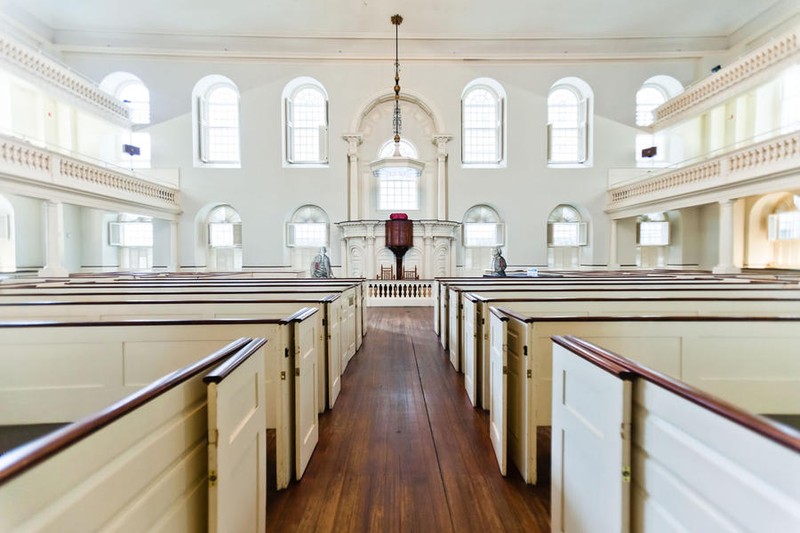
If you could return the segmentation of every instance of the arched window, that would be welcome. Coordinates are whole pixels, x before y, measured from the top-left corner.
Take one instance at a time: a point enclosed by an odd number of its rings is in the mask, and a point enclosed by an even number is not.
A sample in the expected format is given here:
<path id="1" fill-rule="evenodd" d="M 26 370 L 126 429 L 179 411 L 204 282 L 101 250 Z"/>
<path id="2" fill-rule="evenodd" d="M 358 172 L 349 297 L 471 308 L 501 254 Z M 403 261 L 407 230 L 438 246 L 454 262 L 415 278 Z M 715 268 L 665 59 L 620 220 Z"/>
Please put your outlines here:
<path id="1" fill-rule="evenodd" d="M 800 196 L 792 194 L 791 201 L 785 201 L 777 205 L 773 212 L 768 218 L 768 240 L 775 241 L 800 240 Z"/>
<path id="2" fill-rule="evenodd" d="M 127 104 L 129 111 L 129 118 L 135 124 L 150 124 L 150 96 L 149 91 L 142 81 L 135 75 L 125 72 L 115 72 L 105 77 L 100 84 L 100 88 Z"/>
<path id="3" fill-rule="evenodd" d="M 285 163 L 291 165 L 319 165 L 328 163 L 328 99 L 326 91 L 319 82 L 311 78 L 297 78 L 288 84 L 284 90 L 283 98 L 284 102 L 284 131 Z"/>
<path id="4" fill-rule="evenodd" d="M 665 213 L 656 212 L 638 216 L 636 222 L 637 266 L 644 268 L 665 268 L 667 261 L 667 254 L 670 236 L 670 223 Z"/>
<path id="5" fill-rule="evenodd" d="M 467 85 L 462 94 L 462 164 L 467 165 L 500 165 L 504 163 L 505 157 L 504 135 L 505 131 L 505 93 L 502 87 L 496 81 L 486 78 L 479 78 Z"/>
<path id="6" fill-rule="evenodd" d="M 552 86 L 548 96 L 548 123 L 547 128 L 548 150 L 548 163 L 554 166 L 565 165 L 576 165 L 587 166 L 591 164 L 591 140 L 590 133 L 593 107 L 592 98 L 593 94 L 588 84 L 577 78 L 564 78 Z"/>
<path id="7" fill-rule="evenodd" d="M 290 221 L 287 226 L 287 245 L 291 247 L 305 247 L 318 248 L 322 246 L 327 246 L 329 233 L 329 218 L 323 209 L 314 205 L 304 205 L 296 210 L 292 215 Z"/>
<path id="8" fill-rule="evenodd" d="M 496 211 L 492 208 L 482 204 L 471 207 L 466 213 L 463 220 L 462 230 L 463 234 L 463 245 L 466 247 L 495 247 L 504 245 L 504 241 L 505 227 Z"/>
<path id="9" fill-rule="evenodd" d="M 238 87 L 227 77 L 216 75 L 204 76 L 193 89 L 194 113 L 196 127 L 195 142 L 195 166 L 240 167 L 239 96 Z"/>
<path id="10" fill-rule="evenodd" d="M 321 247 L 327 247 L 329 242 L 330 221 L 326 212 L 318 206 L 308 204 L 300 207 L 293 212 L 287 225 L 287 237 L 286 241 L 289 248 L 290 260 L 293 269 L 311 274 L 310 265 Z"/>
<path id="11" fill-rule="evenodd" d="M 212 271 L 236 271 L 242 269 L 242 223 L 241 218 L 237 211 L 230 205 L 220 205 L 211 210 L 206 218 L 208 238 L 207 259 L 208 269 Z"/>
<path id="12" fill-rule="evenodd" d="M 669 245 L 669 222 L 664 213 L 651 213 L 637 217 L 636 241 L 638 246 L 665 246 Z"/>
<path id="13" fill-rule="evenodd" d="M 561 204 L 554 209 L 550 214 L 548 218 L 548 246 L 554 247 L 567 246 L 581 246 L 587 244 L 587 226 L 577 209 L 569 205 Z"/>
<path id="14" fill-rule="evenodd" d="M 655 110 L 669 99 L 679 94 L 684 90 L 680 82 L 670 76 L 660 75 L 648 78 L 637 92 L 636 97 L 636 125 L 645 127 L 651 125 L 655 120 Z M 639 133 L 636 137 L 636 159 L 639 166 L 649 165 L 654 166 L 667 161 L 667 147 L 665 141 L 650 133 Z"/>
<path id="15" fill-rule="evenodd" d="M 109 245 L 119 248 L 119 267 L 123 270 L 148 270 L 152 268 L 153 260 L 153 253 L 154 235 L 152 218 L 130 214 L 120 214 L 117 222 L 109 223 Z"/>
<path id="16" fill-rule="evenodd" d="M 415 210 L 419 208 L 419 178 L 404 171 L 393 172 L 387 168 L 377 180 L 377 209 L 386 211 L 399 210 Z M 399 146 L 401 156 L 415 159 L 419 156 L 416 148 L 409 140 L 401 139 Z M 393 139 L 389 139 L 381 146 L 378 159 L 390 157 L 394 154 L 395 144 Z"/>

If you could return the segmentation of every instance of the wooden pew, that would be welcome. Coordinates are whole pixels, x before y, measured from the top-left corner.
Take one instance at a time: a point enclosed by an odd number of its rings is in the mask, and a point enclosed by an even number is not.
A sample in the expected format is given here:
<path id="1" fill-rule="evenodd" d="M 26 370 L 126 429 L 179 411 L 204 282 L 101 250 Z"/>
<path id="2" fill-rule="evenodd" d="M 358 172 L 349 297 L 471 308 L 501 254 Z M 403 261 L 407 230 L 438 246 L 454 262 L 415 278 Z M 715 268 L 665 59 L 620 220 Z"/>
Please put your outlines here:
<path id="1" fill-rule="evenodd" d="M 218 530 L 216 516 L 227 517 L 247 505 L 248 528 L 239 530 L 263 531 L 265 522 L 265 469 L 254 469 L 245 476 L 235 470 L 236 464 L 217 461 L 215 474 L 218 479 L 213 516 L 209 511 L 209 450 L 207 440 L 210 430 L 207 412 L 216 409 L 214 399 L 222 405 L 235 400 L 229 397 L 230 390 L 217 389 L 215 398 L 211 399 L 202 378 L 211 370 L 212 377 L 225 371 L 224 380 L 257 383 L 263 368 L 263 356 L 259 353 L 265 341 L 244 338 L 167 375 L 115 403 L 36 441 L 0 456 L 0 513 L 3 530 L 68 531 L 121 530 L 175 531 Z M 249 390 L 250 404 L 256 399 L 254 418 L 263 420 L 264 392 Z M 257 423 L 241 436 L 258 434 Z M 235 368 L 224 369 L 225 361 L 238 361 Z M 230 502 L 230 493 L 242 498 L 245 502 Z M 243 457 L 251 461 L 255 454 L 248 449 Z"/>
<path id="2" fill-rule="evenodd" d="M 617 351 L 630 354 L 636 360 L 661 373 L 700 387 L 705 391 L 753 412 L 775 414 L 800 414 L 800 359 L 796 356 L 800 333 L 800 317 L 748 317 L 680 316 L 648 317 L 644 316 L 532 317 L 493 307 L 491 312 L 490 411 L 490 430 L 501 470 L 505 474 L 507 456 L 514 462 L 527 482 L 536 483 L 536 427 L 550 425 L 552 406 L 552 352 L 550 337 L 558 335 L 575 335 Z"/>
<path id="3" fill-rule="evenodd" d="M 689 385 L 578 338 L 569 336 L 553 338 L 554 393 L 552 438 L 551 519 L 553 531 L 571 530 L 578 524 L 590 524 L 601 531 L 650 530 L 715 531 L 719 530 L 792 531 L 800 524 L 800 433 L 775 424 Z"/>
<path id="4" fill-rule="evenodd" d="M 237 337 L 262 337 L 269 340 L 263 351 L 265 374 L 264 388 L 270 408 L 265 412 L 264 427 L 276 429 L 277 488 L 286 488 L 294 469 L 297 479 L 301 477 L 318 439 L 316 338 L 318 334 L 315 308 L 303 308 L 287 318 L 230 318 L 226 319 L 93 322 L 0 322 L 0 425 L 70 422 L 106 406 L 169 372 L 193 362 L 198 355 Z"/>
<path id="5" fill-rule="evenodd" d="M 528 298 L 512 298 L 484 296 L 491 293 L 476 292 L 467 294 L 464 300 L 462 336 L 460 358 L 452 349 L 450 355 L 454 368 L 460 359 L 465 378 L 465 386 L 473 405 L 488 406 L 489 384 L 484 378 L 489 370 L 488 326 L 489 306 L 498 306 L 529 316 L 656 315 L 738 315 L 743 314 L 765 316 L 800 315 L 800 290 L 742 289 L 719 291 L 712 289 L 695 289 L 687 290 L 683 287 L 674 287 L 669 289 L 641 289 L 634 291 L 613 289 L 596 291 L 570 291 L 568 297 L 552 291 L 529 292 L 537 296 Z"/>
<path id="6" fill-rule="evenodd" d="M 216 294 L 222 292 L 237 294 L 266 292 L 280 294 L 302 294 L 306 296 L 325 296 L 329 294 L 340 294 L 346 320 L 353 324 L 354 332 L 351 337 L 349 327 L 345 332 L 345 337 L 348 342 L 347 346 L 353 345 L 352 354 L 361 346 L 362 339 L 366 332 L 365 301 L 365 280 L 326 282 L 311 282 L 263 280 L 184 280 L 171 278 L 155 282 L 148 280 L 112 280 L 90 281 L 57 280 L 35 283 L 0 285 L 0 301 L 25 301 L 46 296 L 48 300 L 62 299 L 74 292 L 80 291 L 101 298 L 114 298 L 116 293 L 136 293 L 156 296 L 157 294 L 179 292 L 183 294 Z"/>
<path id="7" fill-rule="evenodd" d="M 522 297 L 521 293 L 549 291 L 568 292 L 578 292 L 591 289 L 600 290 L 604 289 L 629 290 L 639 289 L 654 290 L 669 288 L 689 290 L 704 289 L 723 291 L 733 288 L 796 289 L 800 287 L 796 284 L 783 282 L 766 283 L 735 279 L 697 280 L 667 279 L 624 280 L 601 278 L 596 280 L 584 279 L 571 281 L 547 280 L 535 283 L 498 285 L 489 283 L 476 284 L 452 284 L 448 286 L 447 304 L 448 308 L 447 324 L 441 339 L 443 348 L 458 351 L 458 343 L 461 337 L 461 314 L 466 294 L 477 292 L 498 298 L 503 297 L 513 298 Z"/>
<path id="8" fill-rule="evenodd" d="M 320 414 L 328 407 L 332 408 L 341 389 L 341 378 L 343 367 L 352 356 L 355 349 L 353 345 L 343 346 L 343 331 L 353 332 L 352 322 L 344 323 L 343 310 L 337 296 L 285 298 L 286 294 L 257 293 L 247 298 L 228 298 L 228 293 L 211 294 L 209 298 L 201 300 L 180 292 L 158 293 L 158 299 L 148 300 L 141 299 L 129 300 L 128 296 L 141 296 L 137 294 L 118 294 L 116 299 L 103 297 L 99 299 L 79 292 L 71 293 L 57 301 L 27 301 L 16 303 L 5 303 L 0 297 L 0 320 L 31 319 L 41 319 L 65 321 L 98 321 L 121 320 L 239 318 L 277 317 L 286 316 L 304 307 L 313 307 L 320 311 L 314 318 L 318 323 L 317 352 L 319 373 L 317 387 Z"/>

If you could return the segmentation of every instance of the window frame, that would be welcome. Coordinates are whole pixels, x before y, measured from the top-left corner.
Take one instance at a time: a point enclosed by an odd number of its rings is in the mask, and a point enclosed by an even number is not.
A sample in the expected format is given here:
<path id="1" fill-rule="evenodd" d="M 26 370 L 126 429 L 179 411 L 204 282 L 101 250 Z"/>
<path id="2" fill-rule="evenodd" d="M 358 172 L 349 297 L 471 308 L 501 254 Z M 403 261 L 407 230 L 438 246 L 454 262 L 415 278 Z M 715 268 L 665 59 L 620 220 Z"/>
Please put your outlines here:
<path id="1" fill-rule="evenodd" d="M 551 86 L 546 100 L 547 110 L 546 139 L 546 158 L 548 168 L 588 168 L 593 166 L 593 102 L 594 96 L 590 86 L 580 78 L 564 78 Z M 575 118 L 575 127 L 556 127 L 555 105 L 551 101 L 552 97 L 559 91 L 569 91 L 575 98 L 574 112 Z M 556 131 L 567 131 L 572 132 L 568 138 L 573 140 L 576 144 L 574 159 L 554 160 L 554 153 L 557 146 L 554 135 Z"/>
<path id="2" fill-rule="evenodd" d="M 283 163 L 284 167 L 326 168 L 330 163 L 329 150 L 329 101 L 327 92 L 317 80 L 300 78 L 288 84 L 284 92 L 283 103 Z M 314 90 L 321 96 L 324 103 L 322 123 L 317 125 L 318 131 L 317 135 L 319 159 L 298 160 L 295 151 L 295 100 L 298 94 L 305 90 Z"/>
<path id="3" fill-rule="evenodd" d="M 505 94 L 501 87 L 494 80 L 480 79 L 472 82 L 464 89 L 461 99 L 461 163 L 463 168 L 500 168 L 506 166 L 506 101 Z M 477 91 L 486 91 L 492 99 L 494 106 L 495 122 L 492 128 L 494 136 L 494 146 L 495 158 L 485 160 L 468 157 L 467 141 L 468 137 L 467 102 L 470 96 Z M 488 130 L 490 127 L 473 127 L 469 130 Z"/>

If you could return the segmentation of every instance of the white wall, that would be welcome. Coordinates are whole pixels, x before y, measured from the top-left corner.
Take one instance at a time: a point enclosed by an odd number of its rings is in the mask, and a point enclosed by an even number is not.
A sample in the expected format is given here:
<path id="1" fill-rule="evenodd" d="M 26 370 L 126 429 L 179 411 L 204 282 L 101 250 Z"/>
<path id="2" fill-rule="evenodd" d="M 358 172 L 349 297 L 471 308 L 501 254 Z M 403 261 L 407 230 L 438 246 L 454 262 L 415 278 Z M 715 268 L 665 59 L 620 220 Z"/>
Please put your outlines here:
<path id="1" fill-rule="evenodd" d="M 379 94 L 389 92 L 393 81 L 393 63 L 313 61 L 214 61 L 78 55 L 63 58 L 75 69 L 98 81 L 112 71 L 124 70 L 139 76 L 151 91 L 152 125 L 145 130 L 152 134 L 153 167 L 181 167 L 181 200 L 184 211 L 179 228 L 181 266 L 194 265 L 195 215 L 205 205 L 212 202 L 230 203 L 241 215 L 243 222 L 243 262 L 245 267 L 289 264 L 288 252 L 284 245 L 284 224 L 294 209 L 309 202 L 325 209 L 333 222 L 347 219 L 347 175 L 346 144 L 340 136 L 348 132 L 360 108 Z M 468 208 L 481 202 L 495 206 L 507 225 L 507 243 L 503 250 L 509 264 L 546 264 L 546 216 L 559 203 L 575 204 L 589 214 L 591 245 L 581 257 L 584 264 L 605 265 L 608 252 L 608 222 L 604 212 L 607 168 L 634 167 L 634 111 L 635 93 L 646 79 L 657 74 L 669 74 L 685 84 L 691 83 L 696 64 L 689 60 L 655 60 L 563 63 L 524 63 L 402 62 L 402 89 L 412 91 L 439 113 L 446 132 L 455 135 L 448 147 L 449 219 L 459 221 Z M 203 75 L 223 74 L 237 83 L 241 92 L 242 169 L 192 168 L 191 90 Z M 595 95 L 594 167 L 586 169 L 548 169 L 545 158 L 546 97 L 551 84 L 564 76 L 578 76 L 591 85 Z M 286 83 L 298 76 L 312 76 L 324 85 L 330 96 L 330 167 L 322 169 L 283 168 L 281 150 L 281 93 Z M 482 76 L 494 78 L 506 88 L 508 111 L 508 159 L 506 169 L 463 169 L 460 164 L 460 95 L 467 82 Z M 330 249 L 333 264 L 341 264 L 338 236 L 334 226 Z M 429 138 L 408 138 L 428 154 L 433 153 Z M 619 262 L 630 262 L 623 253 Z"/>

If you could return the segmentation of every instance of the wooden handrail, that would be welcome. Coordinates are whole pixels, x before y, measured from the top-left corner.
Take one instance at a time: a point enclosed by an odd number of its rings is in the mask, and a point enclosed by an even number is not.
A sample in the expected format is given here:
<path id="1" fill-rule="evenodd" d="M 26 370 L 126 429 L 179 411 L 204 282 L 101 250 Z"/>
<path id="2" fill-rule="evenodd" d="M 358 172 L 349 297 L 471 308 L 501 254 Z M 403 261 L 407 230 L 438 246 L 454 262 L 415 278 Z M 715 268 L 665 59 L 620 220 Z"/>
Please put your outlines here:
<path id="1" fill-rule="evenodd" d="M 617 358 L 608 357 L 604 351 L 591 349 L 595 346 L 577 342 L 578 338 L 571 336 L 552 336 L 551 340 L 599 368 L 623 380 L 631 380 L 637 375 L 631 369 L 619 362 Z"/>
<path id="2" fill-rule="evenodd" d="M 537 322 L 570 322 L 574 321 L 587 322 L 613 322 L 617 321 L 632 322 L 646 322 L 650 321 L 663 322 L 711 322 L 715 321 L 738 322 L 800 322 L 800 315 L 753 316 L 741 315 L 734 316 L 724 315 L 640 315 L 611 315 L 607 316 L 595 315 L 579 315 L 530 316 L 507 308 L 490 306 L 490 311 L 501 317 L 509 317 L 526 323 Z"/>
<path id="3" fill-rule="evenodd" d="M 11 450 L 0 457 L 0 485 L 87 437 L 191 378 L 212 368 L 250 342 L 250 338 L 240 338 L 217 351 L 190 365 L 169 374 L 104 409 L 22 446 Z"/>
<path id="4" fill-rule="evenodd" d="M 199 325 L 230 324 L 236 325 L 245 324 L 281 324 L 286 318 L 241 318 L 221 317 L 219 318 L 184 319 L 147 319 L 113 320 L 99 322 L 93 321 L 59 321 L 37 320 L 15 321 L 0 321 L 0 328 L 26 328 L 61 327 L 65 328 L 74 327 L 103 327 L 126 326 L 166 326 Z"/>
<path id="5" fill-rule="evenodd" d="M 298 322 L 303 321 L 317 312 L 319 312 L 317 308 L 304 307 L 291 315 L 281 320 L 283 323 Z"/>
<path id="6" fill-rule="evenodd" d="M 800 432 L 785 426 L 780 426 L 761 416 L 754 414 L 676 379 L 651 369 L 634 361 L 574 336 L 563 337 L 568 345 L 559 342 L 563 347 L 576 346 L 583 352 L 589 352 L 599 357 L 624 367 L 637 376 L 650 382 L 680 397 L 752 431 L 800 454 Z"/>
<path id="7" fill-rule="evenodd" d="M 263 338 L 255 338 L 249 342 L 246 346 L 230 357 L 203 378 L 204 383 L 219 383 L 223 380 L 245 361 L 267 343 L 267 339 Z"/>

